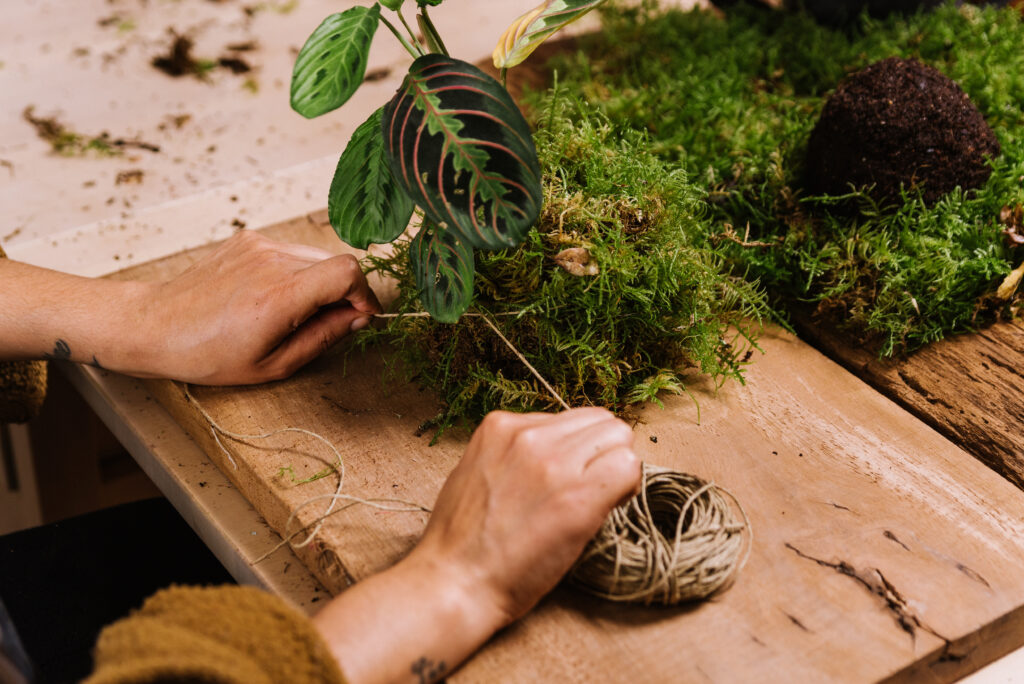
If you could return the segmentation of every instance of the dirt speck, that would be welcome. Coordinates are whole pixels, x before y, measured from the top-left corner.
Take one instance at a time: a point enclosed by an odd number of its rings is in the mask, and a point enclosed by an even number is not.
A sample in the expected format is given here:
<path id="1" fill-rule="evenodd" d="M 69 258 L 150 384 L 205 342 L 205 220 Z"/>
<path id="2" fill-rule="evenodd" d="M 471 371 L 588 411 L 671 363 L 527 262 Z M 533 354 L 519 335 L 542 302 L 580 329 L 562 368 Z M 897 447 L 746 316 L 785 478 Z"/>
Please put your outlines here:
<path id="1" fill-rule="evenodd" d="M 153 66 L 171 77 L 180 77 L 188 75 L 195 75 L 201 77 L 209 70 L 209 66 L 193 58 L 191 53 L 194 43 L 189 37 L 178 34 L 171 29 L 171 34 L 173 39 L 167 53 L 153 58 L 151 62 Z"/>
<path id="2" fill-rule="evenodd" d="M 140 169 L 131 169 L 118 172 L 115 181 L 115 185 L 132 184 L 142 184 L 144 177 L 144 171 Z"/>

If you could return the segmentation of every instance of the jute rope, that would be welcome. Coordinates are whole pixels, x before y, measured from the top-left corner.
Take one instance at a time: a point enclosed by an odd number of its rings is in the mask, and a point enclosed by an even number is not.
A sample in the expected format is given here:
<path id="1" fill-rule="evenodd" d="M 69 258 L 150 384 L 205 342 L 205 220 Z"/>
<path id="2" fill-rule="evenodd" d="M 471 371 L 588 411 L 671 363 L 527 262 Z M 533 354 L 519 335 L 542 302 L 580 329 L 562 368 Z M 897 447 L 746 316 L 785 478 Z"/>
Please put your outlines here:
<path id="1" fill-rule="evenodd" d="M 346 474 L 344 460 L 336 446 L 322 435 L 302 428 L 290 427 L 278 429 L 260 434 L 247 434 L 230 431 L 220 426 L 191 393 L 188 384 L 184 384 L 185 398 L 200 414 L 209 426 L 215 441 L 234 469 L 238 469 L 237 464 L 221 440 L 221 436 L 240 442 L 262 441 L 281 434 L 294 433 L 310 437 L 325 445 L 336 460 L 336 465 L 332 466 L 338 474 L 338 481 L 334 493 L 312 497 L 300 503 L 291 513 L 286 522 L 282 542 L 254 561 L 253 565 L 261 562 L 305 531 L 310 530 L 306 538 L 300 542 L 292 543 L 293 548 L 302 548 L 310 544 L 322 527 L 323 521 L 335 514 L 357 505 L 364 505 L 383 510 L 402 512 L 431 512 L 427 507 L 397 499 L 368 499 L 342 494 Z M 320 516 L 312 522 L 293 532 L 288 532 L 300 512 L 308 505 L 327 500 L 328 505 Z M 338 501 L 344 501 L 348 503 L 338 509 L 334 509 Z"/>
<path id="2" fill-rule="evenodd" d="M 590 541 L 570 573 L 572 583 L 590 593 L 609 601 L 672 605 L 704 598 L 729 585 L 747 561 L 752 544 L 752 532 L 745 512 L 737 500 L 727 491 L 691 475 L 645 465 L 641 494 L 613 510 L 594 539 Z"/>
<path id="3" fill-rule="evenodd" d="M 746 513 L 731 492 L 694 476 L 644 464 L 641 493 L 612 511 L 594 538 L 590 541 L 568 575 L 571 582 L 586 591 L 609 601 L 672 605 L 706 597 L 728 586 L 747 562 L 754 538 Z M 296 549 L 310 544 L 326 519 L 359 504 L 394 512 L 431 512 L 422 505 L 396 499 L 368 499 L 342 494 L 345 478 L 345 463 L 338 449 L 322 435 L 300 428 L 283 428 L 260 434 L 246 434 L 229 431 L 220 426 L 191 394 L 186 383 L 184 396 L 208 424 L 215 441 L 235 469 L 237 465 L 221 440 L 222 436 L 238 441 L 261 441 L 283 433 L 299 433 L 323 443 L 335 457 L 338 480 L 334 493 L 311 497 L 298 505 L 290 514 L 280 543 L 252 563 L 257 564 L 290 543 Z M 487 316 L 478 313 L 564 408 L 570 407 Z M 329 503 L 322 514 L 296 531 L 290 529 L 303 508 L 319 502 Z M 294 544 L 293 539 L 309 529 L 306 539 Z"/>

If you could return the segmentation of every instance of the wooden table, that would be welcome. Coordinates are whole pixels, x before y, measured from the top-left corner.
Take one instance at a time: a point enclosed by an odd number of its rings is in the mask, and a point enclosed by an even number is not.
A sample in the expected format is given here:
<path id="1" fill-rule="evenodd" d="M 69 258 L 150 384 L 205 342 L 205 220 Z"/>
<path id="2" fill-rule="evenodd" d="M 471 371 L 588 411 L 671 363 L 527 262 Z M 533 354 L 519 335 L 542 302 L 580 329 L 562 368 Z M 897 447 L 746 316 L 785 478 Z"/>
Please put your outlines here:
<path id="1" fill-rule="evenodd" d="M 627 680 L 637 668 L 653 681 L 667 681 L 686 668 L 711 680 L 746 681 L 757 675 L 775 681 L 951 681 L 1022 645 L 1024 634 L 1024 492 L 810 346 L 779 330 L 767 331 L 745 387 L 732 383 L 716 392 L 696 377 L 691 388 L 703 406 L 701 423 L 689 399 L 669 399 L 667 410 L 647 409 L 637 430 L 639 449 L 646 460 L 711 478 L 738 494 L 757 530 L 752 560 L 733 589 L 707 604 L 680 611 L 606 606 L 563 588 L 520 625 L 507 631 L 456 674 L 452 681 Z M 393 563 L 413 545 L 427 518 L 420 514 L 354 510 L 328 520 L 312 544 L 296 551 L 323 589 L 307 576 L 296 585 L 294 557 L 283 549 L 255 567 L 250 562 L 274 544 L 275 534 L 243 517 L 244 503 L 218 514 L 223 479 L 214 480 L 213 462 L 249 498 L 274 530 L 283 531 L 289 514 L 306 498 L 333 492 L 334 478 L 294 487 L 281 472 L 287 466 L 300 479 L 322 470 L 329 457 L 318 445 L 284 436 L 266 442 L 218 440 L 180 384 L 158 381 L 145 386 L 175 418 L 157 427 L 152 409 L 123 436 L 158 481 L 199 525 L 213 548 L 240 577 L 284 591 L 309 609 L 324 589 L 332 593 Z M 364 497 L 395 497 L 430 505 L 464 443 L 453 436 L 431 449 L 415 427 L 434 412 L 432 397 L 409 386 L 384 387 L 379 358 L 372 353 L 346 364 L 341 354 L 330 354 L 288 381 L 254 388 L 191 388 L 191 395 L 225 429 L 253 435 L 291 426 L 315 430 L 339 446 L 346 462 L 346 493 Z M 78 385 L 116 422 L 128 423 L 128 408 L 147 404 L 139 384 L 112 390 L 115 378 L 82 368 Z M 343 250 L 320 214 L 268 228 L 271 236 Z M 120 276 L 160 280 L 182 270 L 206 251 L 198 250 L 134 269 Z M 176 422 L 203 447 L 189 463 L 161 451 L 159 436 L 180 435 Z M 323 507 L 300 510 L 300 524 L 311 524 Z"/>
<path id="2" fill-rule="evenodd" d="M 695 384 L 705 413 L 699 426 L 688 402 L 670 402 L 671 420 L 653 409 L 640 429 L 645 458 L 710 477 L 734 490 L 751 512 L 757 534 L 754 556 L 734 589 L 709 604 L 676 613 L 604 606 L 562 588 L 528 620 L 505 632 L 452 679 L 459 681 L 601 680 L 735 680 L 741 672 L 768 681 L 950 680 L 1024 644 L 1020 493 L 949 440 L 805 344 L 770 332 L 745 389 L 730 384 L 718 395 Z M 266 14 L 246 21 L 233 3 L 171 3 L 131 11 L 136 30 L 117 34 L 96 20 L 113 12 L 100 0 L 54 9 L 51 3 L 20 3 L 1 31 L 4 103 L 0 110 L 0 206 L 7 208 L 1 238 L 14 258 L 88 275 L 101 275 L 226 237 L 241 223 L 257 229 L 319 208 L 335 155 L 323 156 L 322 139 L 342 139 L 396 83 L 396 76 L 372 85 L 347 108 L 351 116 L 298 124 L 283 103 L 290 47 L 337 4 L 329 0 L 307 0 L 292 14 Z M 325 545 L 302 552 L 313 573 L 288 548 L 252 564 L 277 544 L 282 512 L 306 493 L 282 486 L 278 463 L 253 467 L 261 450 L 227 444 L 244 473 L 236 473 L 173 384 L 150 385 L 90 368 L 63 366 L 64 372 L 231 572 L 242 582 L 261 584 L 313 613 L 327 594 L 392 562 L 415 541 L 423 516 L 357 512 L 325 531 Z M 461 447 L 455 440 L 429 452 L 408 428 L 427 407 L 416 390 L 404 389 L 402 416 L 389 421 L 339 397 L 335 356 L 273 390 L 275 403 L 320 398 L 319 413 L 358 432 L 383 424 L 397 453 L 351 454 L 350 486 L 357 492 L 394 491 L 428 504 Z M 200 57 L 256 35 L 261 88 L 254 95 L 223 74 L 211 84 L 154 77 L 147 61 L 167 44 L 167 27 L 196 30 Z M 164 147 L 162 155 L 87 161 L 50 156 L 20 118 L 29 103 L 44 115 L 58 110 L 80 131 L 136 136 Z M 232 390 L 199 390 L 195 396 L 220 420 L 240 430 L 262 397 Z M 455 31 L 461 54 L 485 54 L 504 16 L 474 15 L 471 2 L 455 21 L 473 21 L 475 31 Z M 283 236 L 338 247 L 315 216 L 275 229 Z M 971 682 L 1024 681 L 1024 650 Z M 878 388 L 895 377 L 922 385 L 920 368 L 872 370 Z M 347 380 L 368 398 L 381 389 L 371 365 Z M 1001 424 L 998 457 L 1012 472 L 1013 420 Z M 902 406 L 956 401 L 930 387 L 900 402 Z M 388 69 L 402 58 L 382 42 L 371 66 Z M 143 185 L 118 184 L 118 173 L 138 167 L 146 171 Z M 535 4 L 534 0 L 508 0 L 502 8 L 510 17 Z M 296 453 L 293 467 L 310 471 L 320 466 Z M 181 265 L 181 258 L 154 268 L 166 274 Z M 172 121 L 180 114 L 191 114 L 178 135 Z M 262 515 L 240 494 L 240 488 L 260 503 Z M 284 414 L 292 424 L 305 416 L 294 410 Z M 808 462 L 821 477 L 807 483 Z M 253 493 L 262 481 L 270 499 Z"/>

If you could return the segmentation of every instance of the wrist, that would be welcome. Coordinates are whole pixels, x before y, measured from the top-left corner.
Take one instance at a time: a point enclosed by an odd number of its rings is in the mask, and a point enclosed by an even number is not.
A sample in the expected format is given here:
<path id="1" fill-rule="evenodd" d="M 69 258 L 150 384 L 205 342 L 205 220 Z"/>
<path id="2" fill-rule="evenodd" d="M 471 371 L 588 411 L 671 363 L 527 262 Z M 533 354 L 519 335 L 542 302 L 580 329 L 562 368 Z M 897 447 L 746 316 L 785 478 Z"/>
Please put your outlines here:
<path id="1" fill-rule="evenodd" d="M 427 551 L 417 549 L 398 564 L 353 586 L 331 601 L 313 620 L 347 678 L 353 684 L 439 681 L 453 671 L 508 621 L 480 587 L 472 572 Z"/>
<path id="2" fill-rule="evenodd" d="M 162 341 L 154 332 L 157 328 L 154 319 L 159 313 L 154 305 L 159 284 L 134 281 L 122 281 L 110 284 L 117 286 L 112 295 L 113 300 L 107 314 L 110 318 L 104 329 L 108 332 L 96 340 L 97 358 L 103 368 L 138 377 L 160 377 L 162 365 Z"/>
<path id="3" fill-rule="evenodd" d="M 148 322 L 152 284 L 132 281 L 112 281 L 89 279 L 76 279 L 65 284 L 68 295 L 61 300 L 60 308 L 47 316 L 49 332 L 46 338 L 55 351 L 60 347 L 63 354 L 49 354 L 48 357 L 90 365 L 103 369 L 138 376 L 153 375 L 147 371 L 154 365 L 153 343 Z"/>
<path id="4" fill-rule="evenodd" d="M 496 632 L 511 623 L 515 617 L 505 608 L 509 602 L 499 595 L 487 579 L 483 571 L 467 564 L 451 560 L 448 555 L 421 547 L 416 549 L 403 561 L 394 567 L 394 571 L 418 578 L 437 599 L 438 610 L 444 617 L 446 623 L 477 639 L 480 645 Z"/>

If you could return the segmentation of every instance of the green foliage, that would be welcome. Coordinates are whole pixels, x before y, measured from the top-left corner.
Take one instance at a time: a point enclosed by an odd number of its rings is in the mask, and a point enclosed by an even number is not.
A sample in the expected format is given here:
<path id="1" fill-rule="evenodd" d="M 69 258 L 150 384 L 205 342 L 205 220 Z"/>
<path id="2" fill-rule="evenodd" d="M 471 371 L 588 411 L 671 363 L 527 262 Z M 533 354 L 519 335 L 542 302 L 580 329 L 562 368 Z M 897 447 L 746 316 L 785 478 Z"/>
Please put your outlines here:
<path id="1" fill-rule="evenodd" d="M 518 18 L 511 24 L 499 41 L 493 53 L 493 61 L 496 68 L 507 69 L 515 66 L 526 60 L 544 41 L 567 25 L 578 20 L 594 9 L 603 4 L 606 0 L 545 0 L 541 5 Z"/>
<path id="2" fill-rule="evenodd" d="M 280 467 L 276 476 L 283 479 L 287 475 L 293 485 L 298 486 L 314 482 L 329 476 L 337 472 L 336 467 L 330 466 L 308 477 L 300 479 L 296 474 L 292 465 Z"/>
<path id="3" fill-rule="evenodd" d="M 571 96 L 555 96 L 541 104 L 536 143 L 545 170 L 544 205 L 539 225 L 518 248 L 477 254 L 475 311 L 486 313 L 570 405 L 604 405 L 617 410 L 656 398 L 659 391 L 684 392 L 689 373 L 704 372 L 719 382 L 740 378 L 754 346 L 752 330 L 768 310 L 755 286 L 724 274 L 721 258 L 699 244 L 705 234 L 703 192 L 644 149 L 650 144 L 644 133 L 617 131 L 601 116 Z M 444 408 L 434 427 L 476 423 L 491 409 L 536 410 L 558 407 L 556 402 L 480 317 L 464 316 L 456 326 L 421 317 L 400 317 L 360 337 L 361 345 L 390 341 L 402 362 L 394 367 L 440 393 Z M 415 276 L 405 256 L 410 244 L 399 240 L 396 256 L 370 259 L 373 267 L 399 280 L 398 312 L 417 312 Z M 559 266 L 554 257 L 567 248 L 584 248 L 598 268 L 596 276 L 574 276 Z"/>
<path id="4" fill-rule="evenodd" d="M 1014 11 L 948 4 L 929 14 L 881 20 L 862 18 L 858 30 L 842 32 L 819 26 L 803 14 L 732 8 L 725 19 L 708 13 L 661 11 L 647 1 L 641 8 L 606 10 L 604 32 L 575 55 L 555 62 L 564 88 L 584 95 L 608 120 L 616 135 L 628 136 L 642 130 L 649 138 L 648 151 L 705 187 L 711 220 L 704 223 L 704 238 L 735 273 L 760 280 L 784 309 L 814 312 L 847 328 L 860 342 L 877 348 L 884 356 L 913 349 L 950 333 L 965 331 L 999 316 L 1011 315 L 1018 303 L 995 300 L 992 293 L 1022 255 L 1003 242 L 1000 209 L 1024 202 L 1024 22 Z M 858 192 L 844 197 L 809 197 L 801 190 L 805 145 L 826 97 L 845 75 L 892 55 L 917 58 L 947 74 L 965 89 L 995 131 L 1003 150 L 986 185 L 974 193 L 953 193 L 931 208 L 910 194 L 898 206 L 878 207 Z"/>
<path id="5" fill-rule="evenodd" d="M 351 98 L 363 81 L 367 66 L 369 50 L 380 19 L 380 5 L 376 4 L 369 8 L 357 6 L 343 12 L 328 16 L 307 40 L 296 59 L 291 84 L 291 107 L 306 118 L 314 118 L 340 107 Z"/>
<path id="6" fill-rule="evenodd" d="M 475 270 L 473 249 L 462 241 L 453 231 L 438 230 L 433 224 L 426 224 L 412 239 L 409 249 L 410 268 L 413 272 L 415 283 L 414 292 L 422 293 L 420 298 L 425 308 L 438 321 L 444 323 L 456 323 L 472 302 Z"/>
<path id="7" fill-rule="evenodd" d="M 406 230 L 416 204 L 407 194 L 401 191 L 392 173 L 385 152 L 381 130 L 383 109 L 379 109 L 356 130 L 338 163 L 328 196 L 328 212 L 330 222 L 341 239 L 354 247 L 365 249 L 372 243 L 387 243 L 393 241 Z"/>
<path id="8" fill-rule="evenodd" d="M 364 78 L 372 38 L 382 22 L 415 59 L 402 85 L 392 100 L 355 131 L 336 168 L 328 201 L 331 224 L 342 239 L 359 249 L 375 242 L 389 242 L 403 232 L 416 204 L 431 222 L 430 240 L 420 239 L 419 261 L 411 266 L 420 276 L 417 290 L 427 311 L 445 321 L 456 320 L 472 301 L 472 248 L 493 249 L 517 245 L 539 216 L 541 199 L 540 171 L 528 124 L 503 86 L 473 65 L 449 56 L 426 10 L 443 0 L 417 0 L 422 37 L 416 37 L 401 12 L 402 0 L 387 0 L 383 6 L 395 12 L 407 36 L 381 14 L 381 4 L 354 8 L 329 16 L 309 38 L 296 59 L 291 86 L 291 107 L 309 119 L 339 108 L 355 93 Z"/>

